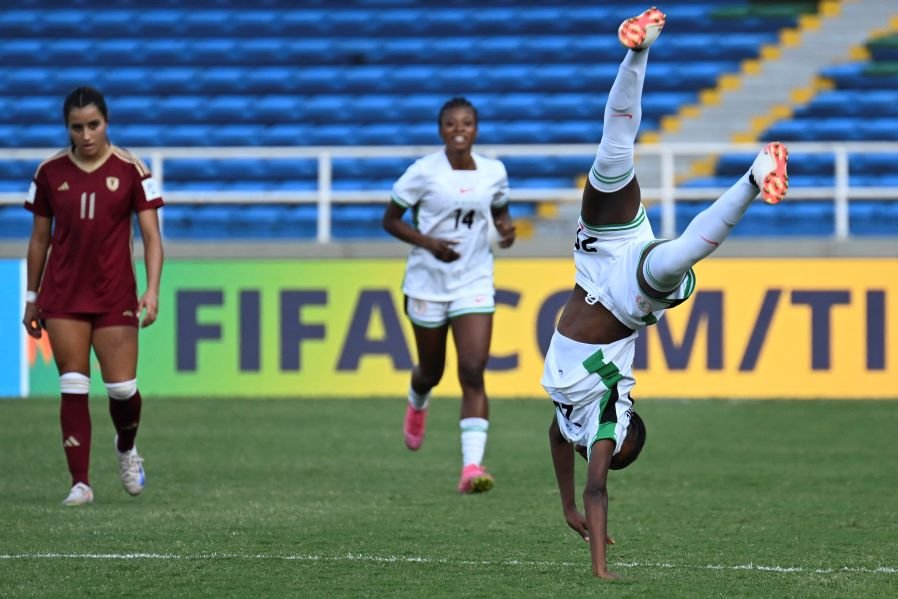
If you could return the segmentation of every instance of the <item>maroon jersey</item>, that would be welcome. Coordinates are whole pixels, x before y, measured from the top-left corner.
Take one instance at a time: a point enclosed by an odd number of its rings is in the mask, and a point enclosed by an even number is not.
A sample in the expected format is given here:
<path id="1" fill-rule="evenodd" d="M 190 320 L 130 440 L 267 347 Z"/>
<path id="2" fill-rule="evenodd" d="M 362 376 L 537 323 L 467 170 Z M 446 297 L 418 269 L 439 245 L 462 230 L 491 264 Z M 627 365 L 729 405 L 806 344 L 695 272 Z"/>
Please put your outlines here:
<path id="1" fill-rule="evenodd" d="M 42 310 L 71 313 L 101 313 L 119 309 L 137 309 L 137 293 L 132 251 L 132 214 L 142 210 L 159 208 L 164 204 L 158 187 L 144 163 L 130 152 L 112 145 L 108 157 L 97 167 L 88 172 L 70 149 L 61 151 L 38 166 L 24 207 L 36 215 L 53 218 L 53 229 L 50 249 L 40 285 L 37 304 Z"/>

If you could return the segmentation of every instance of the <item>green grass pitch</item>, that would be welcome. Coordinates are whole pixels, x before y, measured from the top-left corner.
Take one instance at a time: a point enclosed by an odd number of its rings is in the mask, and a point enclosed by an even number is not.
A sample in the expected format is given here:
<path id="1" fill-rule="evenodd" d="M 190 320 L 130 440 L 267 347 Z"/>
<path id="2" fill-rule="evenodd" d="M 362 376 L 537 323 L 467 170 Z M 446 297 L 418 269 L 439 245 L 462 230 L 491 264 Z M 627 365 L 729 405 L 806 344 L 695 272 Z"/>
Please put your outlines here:
<path id="1" fill-rule="evenodd" d="M 58 402 L 49 400 L 0 401 L 0 596 L 100 596 L 493 597 L 606 596 L 623 597 L 898 597 L 898 401 L 641 401 L 636 406 L 647 423 L 648 439 L 643 455 L 630 469 L 611 473 L 609 529 L 617 544 L 609 550 L 611 567 L 625 578 L 609 584 L 591 577 L 588 548 L 563 522 L 545 435 L 553 410 L 547 400 L 493 400 L 486 464 L 496 476 L 496 489 L 481 496 L 460 496 L 454 491 L 460 467 L 457 400 L 433 400 L 425 446 L 415 454 L 404 449 L 401 432 L 404 400 L 210 400 L 146 398 L 138 445 L 145 459 L 149 486 L 138 499 L 127 496 L 118 482 L 111 427 L 104 399 L 92 400 L 93 426 L 92 480 L 96 503 L 82 508 L 61 508 L 69 483 L 58 431 Z M 578 459 L 578 487 L 582 488 L 584 463 Z"/>

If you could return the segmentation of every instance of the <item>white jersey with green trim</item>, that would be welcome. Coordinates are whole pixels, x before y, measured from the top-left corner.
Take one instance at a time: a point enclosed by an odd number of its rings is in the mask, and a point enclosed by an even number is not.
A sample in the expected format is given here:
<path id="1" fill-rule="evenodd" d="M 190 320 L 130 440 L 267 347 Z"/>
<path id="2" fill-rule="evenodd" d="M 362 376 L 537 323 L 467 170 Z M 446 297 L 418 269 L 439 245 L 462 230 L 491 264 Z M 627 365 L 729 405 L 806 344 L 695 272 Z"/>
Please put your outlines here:
<path id="1" fill-rule="evenodd" d="M 411 208 L 414 226 L 423 234 L 440 239 L 455 241 L 454 249 L 461 256 L 452 263 L 441 262 L 431 252 L 415 246 L 409 254 L 402 290 L 407 296 L 430 301 L 452 301 L 464 296 L 494 293 L 493 270 L 493 257 L 488 238 L 489 229 L 492 225 L 491 209 L 506 205 L 509 198 L 507 174 L 503 162 L 473 153 L 476 170 L 454 170 L 443 150 L 422 157 L 412 164 L 393 186 L 391 200 L 404 208 Z"/>
<path id="2" fill-rule="evenodd" d="M 657 323 L 666 309 L 681 302 L 692 294 L 695 287 L 695 276 L 693 270 L 689 270 L 679 287 L 663 299 L 651 298 L 641 287 L 637 276 L 642 253 L 649 244 L 656 240 L 644 207 L 640 206 L 636 216 L 630 223 L 598 226 L 589 225 L 580 218 L 574 250 L 574 259 L 576 270 L 576 282 L 586 293 L 588 303 L 600 302 L 622 323 L 634 330 Z"/>

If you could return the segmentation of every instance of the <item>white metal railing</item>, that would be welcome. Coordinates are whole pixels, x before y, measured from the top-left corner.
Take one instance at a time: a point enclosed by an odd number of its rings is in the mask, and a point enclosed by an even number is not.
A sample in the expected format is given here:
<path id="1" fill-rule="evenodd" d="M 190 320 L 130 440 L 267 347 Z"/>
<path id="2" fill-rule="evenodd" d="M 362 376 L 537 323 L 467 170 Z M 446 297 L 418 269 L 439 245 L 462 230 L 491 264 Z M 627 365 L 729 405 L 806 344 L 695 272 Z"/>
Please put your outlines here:
<path id="1" fill-rule="evenodd" d="M 134 153 L 150 160 L 152 172 L 164 189 L 165 161 L 173 159 L 225 159 L 244 158 L 267 159 L 317 159 L 318 189 L 310 191 L 196 191 L 164 192 L 166 203 L 317 203 L 317 240 L 322 243 L 331 241 L 331 208 L 333 203 L 384 203 L 389 196 L 390 189 L 347 191 L 333 189 L 333 160 L 339 158 L 420 157 L 442 146 L 364 146 L 290 147 L 185 147 L 129 148 Z M 898 143 L 874 142 L 828 142 L 824 143 L 788 143 L 791 154 L 831 154 L 834 159 L 834 186 L 816 187 L 791 187 L 788 200 L 832 199 L 834 203 L 834 237 L 841 241 L 849 237 L 849 200 L 854 199 L 898 199 L 898 187 L 850 187 L 850 155 L 898 153 Z M 753 153 L 759 151 L 760 143 L 672 143 L 637 145 L 636 152 L 639 157 L 654 156 L 659 160 L 660 184 L 656 187 L 642 187 L 643 196 L 648 199 L 659 199 L 661 204 L 661 237 L 675 237 L 675 202 L 713 199 L 722 194 L 725 188 L 690 188 L 677 185 L 676 160 L 732 153 Z M 583 173 L 587 172 L 596 144 L 535 145 L 479 145 L 475 150 L 485 155 L 501 158 L 516 156 L 584 156 Z M 517 200 L 571 202 L 580 201 L 582 190 L 578 188 L 529 189 L 512 187 L 512 198 Z M 57 149 L 0 149 L 0 160 L 42 160 L 53 154 Z M 0 193 L 0 205 L 22 203 L 24 193 Z"/>

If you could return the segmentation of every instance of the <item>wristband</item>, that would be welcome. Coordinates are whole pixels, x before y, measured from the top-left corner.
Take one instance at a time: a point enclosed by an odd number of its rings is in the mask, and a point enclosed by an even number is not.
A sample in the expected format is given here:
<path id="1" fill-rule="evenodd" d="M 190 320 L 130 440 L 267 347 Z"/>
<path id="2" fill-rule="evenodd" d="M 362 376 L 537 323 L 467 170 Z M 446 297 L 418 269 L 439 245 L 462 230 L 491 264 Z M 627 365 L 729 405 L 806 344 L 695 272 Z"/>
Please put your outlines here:
<path id="1" fill-rule="evenodd" d="M 25 295 L 25 299 L 26 303 L 36 303 L 37 297 L 37 292 L 29 290 L 30 291 L 26 291 Z"/>

